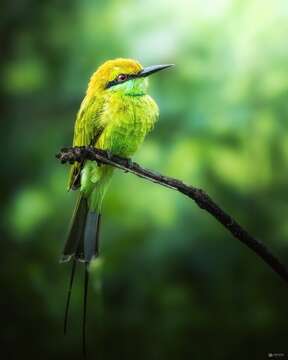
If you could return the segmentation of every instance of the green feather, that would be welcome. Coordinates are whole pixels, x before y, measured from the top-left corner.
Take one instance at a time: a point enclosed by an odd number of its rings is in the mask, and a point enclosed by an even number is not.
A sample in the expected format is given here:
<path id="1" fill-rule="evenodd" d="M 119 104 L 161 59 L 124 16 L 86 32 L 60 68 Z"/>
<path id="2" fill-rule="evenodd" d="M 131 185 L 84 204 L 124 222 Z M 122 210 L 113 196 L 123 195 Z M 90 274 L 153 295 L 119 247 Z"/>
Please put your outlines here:
<path id="1" fill-rule="evenodd" d="M 98 148 L 107 150 L 114 154 L 125 157 L 129 157 L 133 155 L 142 143 L 146 135 L 152 128 L 158 116 L 158 107 L 152 98 L 146 94 L 147 83 L 147 79 L 134 79 L 116 86 L 97 97 L 96 95 L 92 97 L 87 94 L 83 101 L 78 114 L 75 126 L 75 132 L 73 144 L 75 146 L 92 145 Z M 90 211 L 100 211 L 103 199 L 108 186 L 110 182 L 113 171 L 109 166 L 104 166 L 98 167 L 95 162 L 88 161 L 83 165 L 76 164 L 72 167 L 69 184 L 70 188 L 81 171 L 81 185 L 80 190 L 87 199 Z"/>

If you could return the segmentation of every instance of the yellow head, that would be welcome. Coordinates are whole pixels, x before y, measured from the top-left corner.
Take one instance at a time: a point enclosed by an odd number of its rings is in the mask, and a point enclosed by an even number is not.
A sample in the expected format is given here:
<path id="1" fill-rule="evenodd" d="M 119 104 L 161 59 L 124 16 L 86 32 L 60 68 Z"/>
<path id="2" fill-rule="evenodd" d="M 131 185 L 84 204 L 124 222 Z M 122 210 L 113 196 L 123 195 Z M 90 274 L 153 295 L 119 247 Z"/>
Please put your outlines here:
<path id="1" fill-rule="evenodd" d="M 129 59 L 118 58 L 114 60 L 109 60 L 102 64 L 92 76 L 88 87 L 87 94 L 92 96 L 96 92 L 104 92 L 115 93 L 123 95 L 137 96 L 146 95 L 148 83 L 147 76 L 151 74 L 171 66 L 173 65 L 157 65 L 143 68 L 139 62 Z"/>

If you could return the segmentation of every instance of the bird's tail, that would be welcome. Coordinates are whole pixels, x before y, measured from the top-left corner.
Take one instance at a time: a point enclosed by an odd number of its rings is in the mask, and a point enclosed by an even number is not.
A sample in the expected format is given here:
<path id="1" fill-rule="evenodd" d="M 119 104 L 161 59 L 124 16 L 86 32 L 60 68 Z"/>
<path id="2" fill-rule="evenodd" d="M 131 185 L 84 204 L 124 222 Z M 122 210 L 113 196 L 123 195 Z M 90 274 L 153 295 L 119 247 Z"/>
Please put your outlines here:
<path id="1" fill-rule="evenodd" d="M 65 243 L 60 262 L 66 262 L 73 258 L 74 260 L 82 262 L 90 262 L 93 258 L 98 256 L 99 250 L 99 234 L 101 215 L 99 212 L 91 211 L 88 208 L 87 200 L 84 196 L 80 195 L 75 207 L 67 239 Z"/>
<path id="2" fill-rule="evenodd" d="M 68 317 L 71 294 L 76 267 L 76 263 L 79 261 L 84 263 L 85 267 L 84 291 L 83 304 L 83 313 L 82 336 L 83 354 L 86 355 L 86 323 L 87 303 L 88 281 L 88 267 L 91 260 L 99 255 L 99 232 L 100 228 L 101 214 L 93 211 L 89 211 L 87 201 L 87 199 L 82 196 L 80 196 L 77 202 L 72 219 L 68 237 L 64 246 L 60 262 L 66 262 L 71 259 L 73 260 L 66 304 L 64 320 L 64 334 L 67 331 Z"/>

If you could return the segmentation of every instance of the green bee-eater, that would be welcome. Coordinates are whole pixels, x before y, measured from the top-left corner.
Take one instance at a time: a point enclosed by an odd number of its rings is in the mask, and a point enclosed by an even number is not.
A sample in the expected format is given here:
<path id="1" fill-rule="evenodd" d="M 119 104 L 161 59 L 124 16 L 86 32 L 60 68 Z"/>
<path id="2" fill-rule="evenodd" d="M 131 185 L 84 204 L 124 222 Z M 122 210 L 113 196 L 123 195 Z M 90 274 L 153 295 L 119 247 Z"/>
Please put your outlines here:
<path id="1" fill-rule="evenodd" d="M 144 68 L 134 59 L 120 59 L 110 60 L 101 65 L 91 77 L 85 97 L 80 107 L 76 120 L 74 134 L 73 146 L 93 146 L 97 148 L 106 150 L 113 154 L 128 158 L 132 156 L 142 143 L 146 135 L 153 127 L 159 113 L 157 103 L 147 94 L 148 82 L 148 76 L 172 65 L 158 65 Z M 74 213 L 68 238 L 63 250 L 62 261 L 67 261 L 73 257 L 73 266 L 67 303 L 65 319 L 65 328 L 66 330 L 67 314 L 76 261 L 86 262 L 84 301 L 84 320 L 85 320 L 88 277 L 87 264 L 99 254 L 99 231 L 102 202 L 113 173 L 113 167 L 106 165 L 98 166 L 96 162 L 90 161 L 80 164 L 74 164 L 71 169 L 69 184 L 69 189 L 80 189 L 80 195 Z"/>

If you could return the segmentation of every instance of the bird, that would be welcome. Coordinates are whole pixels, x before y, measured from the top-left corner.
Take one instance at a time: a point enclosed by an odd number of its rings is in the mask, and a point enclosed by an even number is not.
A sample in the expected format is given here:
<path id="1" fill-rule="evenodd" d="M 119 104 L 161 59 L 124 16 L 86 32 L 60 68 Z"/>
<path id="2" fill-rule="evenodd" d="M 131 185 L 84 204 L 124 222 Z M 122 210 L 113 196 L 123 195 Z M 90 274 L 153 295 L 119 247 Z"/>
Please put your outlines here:
<path id="1" fill-rule="evenodd" d="M 107 153 L 127 158 L 131 158 L 143 142 L 145 137 L 153 128 L 159 116 L 159 109 L 156 103 L 148 93 L 148 76 L 169 68 L 174 64 L 155 65 L 144 67 L 136 60 L 123 58 L 117 58 L 103 63 L 91 76 L 86 93 L 76 117 L 73 141 L 73 146 L 90 146 L 107 151 Z M 65 263 L 72 259 L 72 267 L 65 310 L 64 325 L 64 334 L 67 330 L 68 315 L 73 282 L 77 262 L 84 262 L 84 288 L 82 334 L 82 346 L 84 358 L 86 354 L 86 321 L 89 266 L 90 262 L 99 256 L 99 232 L 100 228 L 102 203 L 114 172 L 114 168 L 109 165 L 98 165 L 95 161 L 85 160 L 84 162 L 71 164 L 68 186 L 68 190 L 78 190 L 79 194 L 72 218 L 71 223 L 60 261 Z"/>

